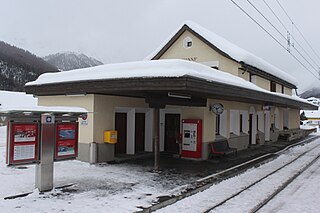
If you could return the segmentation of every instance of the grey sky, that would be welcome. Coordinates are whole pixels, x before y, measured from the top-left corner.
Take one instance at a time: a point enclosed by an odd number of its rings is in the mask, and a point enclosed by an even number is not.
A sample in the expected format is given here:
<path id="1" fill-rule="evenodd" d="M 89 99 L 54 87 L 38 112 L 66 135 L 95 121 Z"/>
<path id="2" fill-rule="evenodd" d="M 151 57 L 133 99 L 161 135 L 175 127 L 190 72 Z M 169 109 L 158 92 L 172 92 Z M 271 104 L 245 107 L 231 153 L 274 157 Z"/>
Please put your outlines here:
<path id="1" fill-rule="evenodd" d="M 70 51 L 81 52 L 94 57 L 106 63 L 121 62 L 139 60 L 145 57 L 162 43 L 168 36 L 175 29 L 185 20 L 191 20 L 224 37 L 228 40 L 264 59 L 296 77 L 302 90 L 312 84 L 320 84 L 318 80 L 296 62 L 292 57 L 228 0 L 112 0 L 0 0 L 1 9 L 0 18 L 0 39 L 7 42 L 26 49 L 40 56 L 63 51 Z M 319 26 L 320 16 L 319 12 L 320 2 L 316 0 L 279 0 L 298 27 L 320 55 Z M 251 0 L 262 12 L 266 14 L 279 30 L 284 34 L 286 33 L 261 0 Z M 275 0 L 266 0 L 290 30 L 292 26 L 277 4 Z M 235 0 L 260 22 L 262 19 L 245 0 Z M 287 42 L 281 38 L 265 21 L 261 23 L 285 46 Z M 309 53 L 314 56 L 295 29 L 293 34 Z M 313 57 L 316 62 L 320 66 L 320 59 Z"/>

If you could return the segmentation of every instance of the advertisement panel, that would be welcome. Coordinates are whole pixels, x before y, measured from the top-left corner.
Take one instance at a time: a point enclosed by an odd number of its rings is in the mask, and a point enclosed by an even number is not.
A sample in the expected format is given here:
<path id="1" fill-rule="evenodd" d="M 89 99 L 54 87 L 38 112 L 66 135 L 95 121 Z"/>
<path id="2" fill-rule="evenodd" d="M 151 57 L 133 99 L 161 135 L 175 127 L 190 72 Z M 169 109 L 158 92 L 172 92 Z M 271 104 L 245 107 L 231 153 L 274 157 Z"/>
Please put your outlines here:
<path id="1" fill-rule="evenodd" d="M 60 160 L 73 158 L 77 157 L 78 145 L 78 123 L 74 122 L 72 123 L 57 123 L 56 126 L 56 134 L 55 155 L 55 160 Z"/>
<path id="2" fill-rule="evenodd" d="M 9 155 L 9 163 L 10 165 L 17 164 L 23 164 L 32 163 L 38 161 L 38 146 L 39 148 L 38 137 L 39 127 L 38 123 L 14 123 L 12 124 L 11 125 L 11 130 L 8 144 L 10 144 Z"/>

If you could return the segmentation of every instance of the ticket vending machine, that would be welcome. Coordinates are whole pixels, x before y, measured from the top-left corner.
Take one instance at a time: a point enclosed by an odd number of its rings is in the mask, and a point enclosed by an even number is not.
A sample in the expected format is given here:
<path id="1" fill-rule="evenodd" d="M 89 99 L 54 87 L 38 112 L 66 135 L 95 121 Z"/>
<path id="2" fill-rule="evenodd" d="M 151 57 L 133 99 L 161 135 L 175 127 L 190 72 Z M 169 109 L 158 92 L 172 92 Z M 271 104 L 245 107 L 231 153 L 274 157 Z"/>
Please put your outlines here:
<path id="1" fill-rule="evenodd" d="M 182 122 L 182 141 L 181 152 L 181 156 L 187 158 L 201 158 L 202 156 L 202 120 L 198 119 L 183 119 Z"/>

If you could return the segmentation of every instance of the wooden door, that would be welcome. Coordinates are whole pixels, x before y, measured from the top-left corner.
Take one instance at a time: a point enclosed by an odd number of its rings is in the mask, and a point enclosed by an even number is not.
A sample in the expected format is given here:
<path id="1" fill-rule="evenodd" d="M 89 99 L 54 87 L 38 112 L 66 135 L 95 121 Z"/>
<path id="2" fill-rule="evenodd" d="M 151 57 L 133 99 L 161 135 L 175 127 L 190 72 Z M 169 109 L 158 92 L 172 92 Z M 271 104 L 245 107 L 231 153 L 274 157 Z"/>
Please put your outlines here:
<path id="1" fill-rule="evenodd" d="M 118 141 L 115 146 L 115 154 L 126 154 L 127 133 L 127 113 L 115 113 L 115 129 L 117 132 L 118 133 L 117 138 Z"/>
<path id="2" fill-rule="evenodd" d="M 249 145 L 252 145 L 253 129 L 253 114 L 249 114 Z"/>
<path id="3" fill-rule="evenodd" d="M 165 152 L 174 153 L 179 153 L 179 145 L 180 144 L 176 143 L 178 136 L 179 138 L 180 130 L 180 114 L 166 114 L 165 117 L 165 145 Z"/>
<path id="4" fill-rule="evenodd" d="M 140 152 L 146 151 L 145 150 L 145 113 L 136 113 L 135 116 L 135 153 Z"/>

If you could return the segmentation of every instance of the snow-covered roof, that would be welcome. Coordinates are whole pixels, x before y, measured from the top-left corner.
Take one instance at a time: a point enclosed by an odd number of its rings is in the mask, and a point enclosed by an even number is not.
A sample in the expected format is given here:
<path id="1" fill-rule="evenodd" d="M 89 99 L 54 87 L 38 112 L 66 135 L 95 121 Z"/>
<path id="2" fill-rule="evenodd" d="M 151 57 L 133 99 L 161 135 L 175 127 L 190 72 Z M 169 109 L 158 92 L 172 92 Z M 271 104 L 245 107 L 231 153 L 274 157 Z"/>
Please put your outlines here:
<path id="1" fill-rule="evenodd" d="M 24 106 L 26 107 L 21 106 L 18 106 L 14 107 L 8 107 L 0 108 L 0 113 L 4 113 L 21 112 L 30 112 L 49 113 L 81 113 L 87 113 L 89 112 L 85 109 L 80 107 L 73 107 L 55 106 Z"/>
<path id="2" fill-rule="evenodd" d="M 304 110 L 305 116 L 308 118 L 320 118 L 320 110 Z"/>
<path id="3" fill-rule="evenodd" d="M 32 107 L 33 106 L 37 106 L 38 99 L 30 95 L 23 92 L 18 92 L 4 91 L 0 90 L 0 107 L 23 107 L 28 106 Z"/>
<path id="4" fill-rule="evenodd" d="M 306 103 L 311 104 L 306 100 L 298 97 L 267 91 L 250 82 L 229 73 L 223 72 L 198 63 L 179 59 L 168 59 L 164 60 L 159 60 L 143 61 L 114 64 L 110 64 L 62 72 L 50 73 L 46 73 L 39 76 L 37 80 L 26 84 L 27 86 L 49 84 L 68 82 L 75 82 L 92 80 L 115 79 L 151 78 L 162 77 L 178 77 L 189 76 L 199 78 L 211 82 L 217 82 L 252 90 L 258 91 Z"/>
<path id="5" fill-rule="evenodd" d="M 239 62 L 243 62 L 246 64 L 250 65 L 279 78 L 292 84 L 296 86 L 299 84 L 296 79 L 287 73 L 281 70 L 275 66 L 247 51 L 228 41 L 222 37 L 191 21 L 186 21 L 180 26 L 153 52 L 144 59 L 146 60 L 150 60 L 158 54 L 162 48 L 166 47 L 165 46 L 183 26 L 187 26 L 197 33 L 213 45 L 228 55 L 233 59 Z"/>

